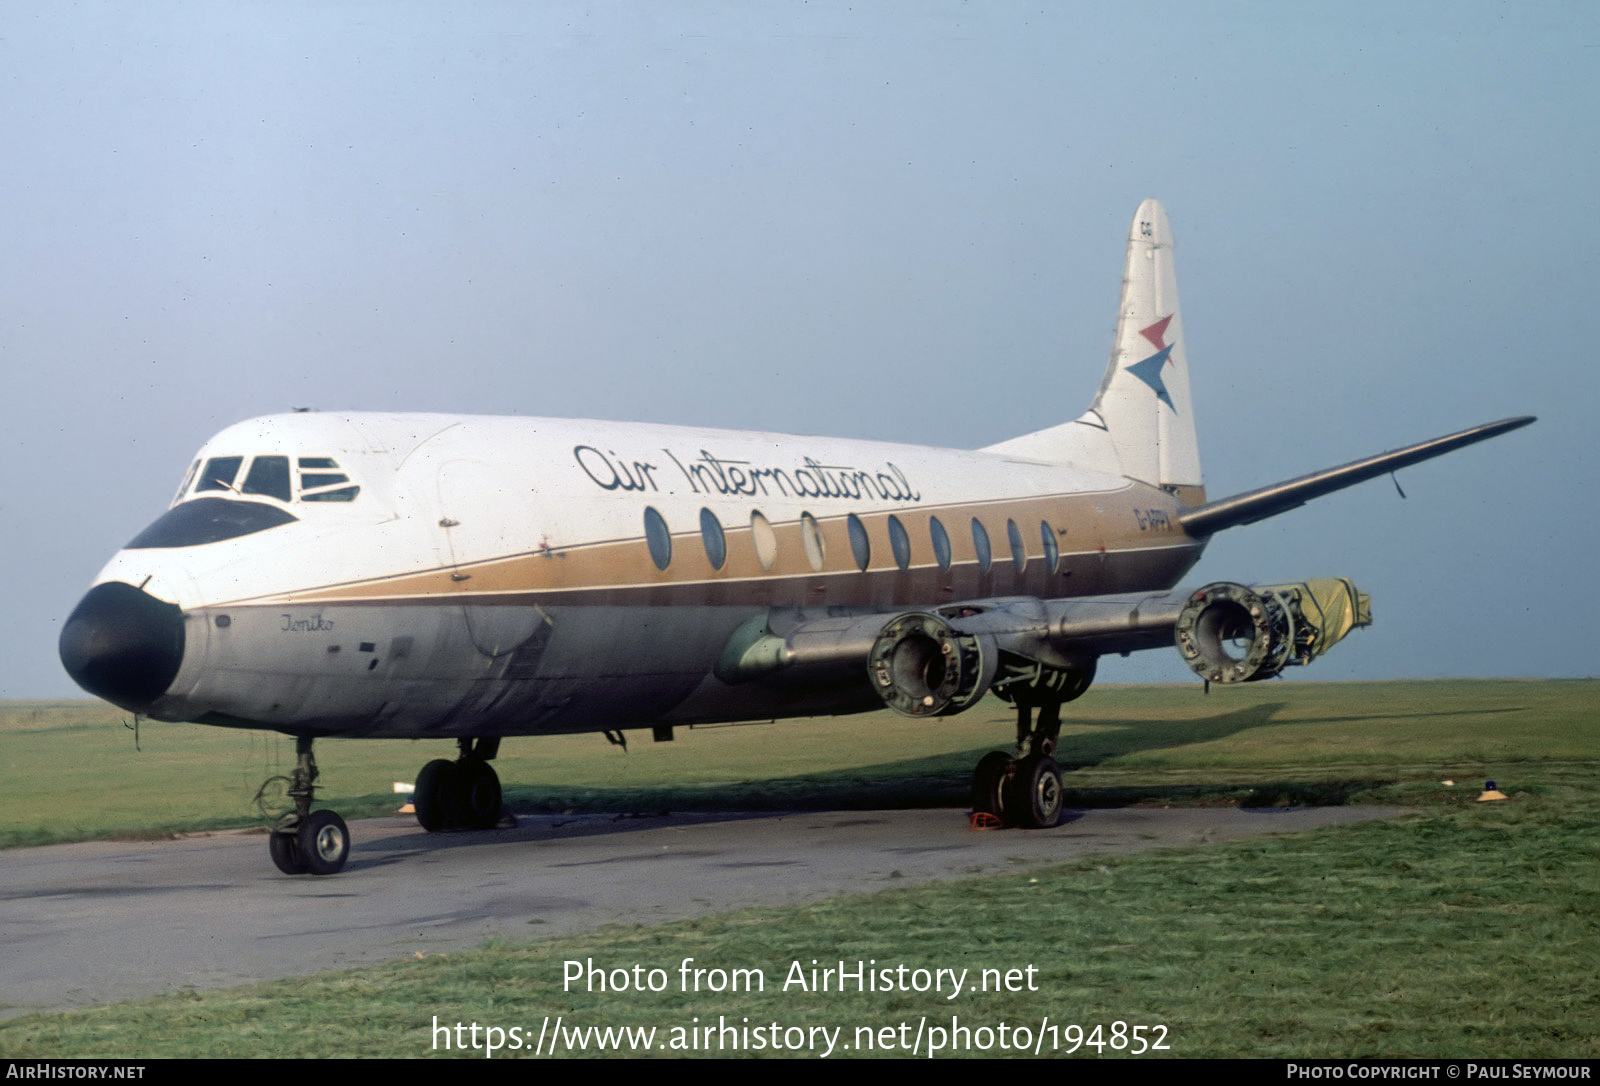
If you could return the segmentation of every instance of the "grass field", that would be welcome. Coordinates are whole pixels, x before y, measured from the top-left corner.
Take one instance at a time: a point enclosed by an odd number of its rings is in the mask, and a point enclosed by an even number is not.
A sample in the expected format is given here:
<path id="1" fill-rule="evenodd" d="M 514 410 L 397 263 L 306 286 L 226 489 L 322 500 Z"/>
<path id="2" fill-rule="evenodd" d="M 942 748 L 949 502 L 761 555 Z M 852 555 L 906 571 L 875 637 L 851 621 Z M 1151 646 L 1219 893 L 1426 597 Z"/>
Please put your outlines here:
<path id="1" fill-rule="evenodd" d="M 1057 1023 L 1166 1025 L 1172 1055 L 1600 1056 L 1600 914 L 1600 682 L 1265 684 L 1202 695 L 1194 688 L 1098 688 L 1075 706 L 1061 748 L 1073 805 L 1404 802 L 1420 812 L 1406 819 L 1232 845 L 1119 857 L 797 907 L 508 945 L 340 974 L 0 1023 L 0 1055 L 429 1055 L 430 1018 L 536 1029 L 548 1014 L 572 1025 L 665 1027 L 718 1019 L 849 1027 L 906 1022 Z M 960 806 L 977 753 L 1007 743 L 1010 718 L 989 703 L 962 717 L 924 724 L 882 715 L 784 725 L 680 731 L 678 742 L 617 749 L 592 736 L 507 742 L 498 764 L 514 808 L 651 810 L 696 808 Z M 261 779 L 293 762 L 291 741 L 181 725 L 142 725 L 139 752 L 114 710 L 86 703 L 12 704 L 0 711 L 1 790 L 8 844 L 251 823 L 248 801 Z M 1036 965 L 1039 992 L 985 993 L 953 1004 L 936 995 L 767 992 L 687 997 L 673 984 L 661 994 L 592 995 L 560 991 L 560 962 L 584 958 L 673 969 L 685 957 L 707 965 L 758 967 L 774 982 L 796 961 L 858 959 L 932 966 Z M 319 743 L 327 804 L 347 814 L 393 808 L 389 786 L 450 749 L 445 743 Z M 1512 796 L 1507 803 L 1473 803 L 1487 776 Z"/>

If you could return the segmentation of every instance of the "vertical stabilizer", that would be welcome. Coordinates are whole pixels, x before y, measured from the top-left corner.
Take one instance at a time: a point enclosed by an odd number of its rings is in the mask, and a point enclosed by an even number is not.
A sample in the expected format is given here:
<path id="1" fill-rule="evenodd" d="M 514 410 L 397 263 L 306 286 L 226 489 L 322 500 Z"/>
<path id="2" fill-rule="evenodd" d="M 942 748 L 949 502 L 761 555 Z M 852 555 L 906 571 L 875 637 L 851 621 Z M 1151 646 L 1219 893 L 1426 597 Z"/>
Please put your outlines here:
<path id="1" fill-rule="evenodd" d="M 1165 210 L 1153 198 L 1140 204 L 1130 229 L 1119 313 L 1111 359 L 1098 393 L 1089 410 L 1077 420 L 988 447 L 985 451 L 1057 462 L 1076 462 L 1172 490 L 1193 505 L 1205 500 L 1192 412 L 1182 324 L 1178 304 L 1171 229 Z"/>
<path id="2" fill-rule="evenodd" d="M 1116 451 L 1125 476 L 1172 489 L 1202 486 L 1173 257 L 1173 238 L 1167 214 L 1157 200 L 1149 199 L 1140 204 L 1130 230 L 1121 300 L 1111 359 L 1096 400 L 1076 424 L 1105 429 Z"/>

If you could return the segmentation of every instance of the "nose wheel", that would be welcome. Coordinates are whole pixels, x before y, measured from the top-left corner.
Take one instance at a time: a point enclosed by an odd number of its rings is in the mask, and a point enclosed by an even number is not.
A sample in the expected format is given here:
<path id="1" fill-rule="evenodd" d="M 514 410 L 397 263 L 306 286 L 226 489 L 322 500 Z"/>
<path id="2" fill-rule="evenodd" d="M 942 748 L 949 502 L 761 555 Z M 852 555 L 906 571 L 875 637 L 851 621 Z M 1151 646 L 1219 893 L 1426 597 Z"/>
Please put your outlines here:
<path id="1" fill-rule="evenodd" d="M 284 874 L 332 875 L 342 870 L 348 858 L 350 839 L 347 825 L 338 814 L 330 810 L 311 811 L 318 772 L 312 752 L 312 738 L 296 737 L 297 765 L 289 779 L 288 794 L 295 808 L 277 820 L 269 834 L 269 853 L 273 863 Z"/>

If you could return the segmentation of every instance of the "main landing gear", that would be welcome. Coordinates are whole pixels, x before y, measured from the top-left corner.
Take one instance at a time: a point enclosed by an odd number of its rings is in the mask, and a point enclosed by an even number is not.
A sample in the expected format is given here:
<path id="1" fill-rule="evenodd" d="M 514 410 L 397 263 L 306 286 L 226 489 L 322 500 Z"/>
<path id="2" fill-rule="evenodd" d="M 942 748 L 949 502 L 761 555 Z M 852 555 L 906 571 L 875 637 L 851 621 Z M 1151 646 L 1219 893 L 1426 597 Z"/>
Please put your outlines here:
<path id="1" fill-rule="evenodd" d="M 1053 758 L 1060 730 L 1060 701 L 1047 701 L 1038 707 L 1038 723 L 1033 720 L 1034 708 L 1026 704 L 1017 704 L 1017 755 L 1013 757 L 998 751 L 990 753 L 980 760 L 973 774 L 972 803 L 975 819 L 987 815 L 1004 825 L 1028 828 L 1048 828 L 1059 824 L 1063 810 L 1063 789 L 1059 767 Z"/>
<path id="2" fill-rule="evenodd" d="M 429 832 L 452 830 L 495 828 L 501 820 L 502 790 L 497 775 L 489 763 L 497 754 L 499 737 L 459 738 L 460 757 L 455 761 L 437 759 L 426 764 L 418 775 L 413 796 L 413 803 L 419 824 Z"/>
<path id="3" fill-rule="evenodd" d="M 348 857 L 350 840 L 347 826 L 338 814 L 329 810 L 311 811 L 318 771 L 312 754 L 312 737 L 296 736 L 297 764 L 288 780 L 287 795 L 293 802 L 293 809 L 276 820 L 269 835 L 269 851 L 274 864 L 285 874 L 332 875 L 342 870 Z"/>

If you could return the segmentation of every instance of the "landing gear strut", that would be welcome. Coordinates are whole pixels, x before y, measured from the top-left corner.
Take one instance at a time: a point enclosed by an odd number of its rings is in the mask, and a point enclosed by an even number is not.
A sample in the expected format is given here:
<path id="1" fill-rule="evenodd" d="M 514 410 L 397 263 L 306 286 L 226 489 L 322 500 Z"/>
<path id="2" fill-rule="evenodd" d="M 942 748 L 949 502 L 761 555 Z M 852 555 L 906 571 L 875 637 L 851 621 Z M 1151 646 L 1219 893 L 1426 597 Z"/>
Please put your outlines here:
<path id="1" fill-rule="evenodd" d="M 297 763 L 289 779 L 287 793 L 295 808 L 278 818 L 269 835 L 269 852 L 275 866 L 284 874 L 332 875 L 343 869 L 349 853 L 349 831 L 343 819 L 331 810 L 311 811 L 318 771 L 313 754 L 311 737 L 296 736 Z"/>
<path id="2" fill-rule="evenodd" d="M 1013 757 L 997 751 L 985 756 L 974 770 L 972 800 L 974 815 L 989 815 L 999 819 L 1002 824 L 1027 828 L 1048 828 L 1059 824 L 1063 809 L 1063 791 L 1059 767 L 1053 758 L 1060 730 L 1060 702 L 1051 700 L 1038 706 L 1038 720 L 1035 724 L 1033 705 L 1017 704 L 1017 755 Z"/>
<path id="3" fill-rule="evenodd" d="M 498 825 L 501 816 L 502 792 L 498 777 L 489 763 L 497 754 L 499 737 L 479 737 L 458 739 L 460 755 L 456 761 L 437 759 L 426 764 L 417 777 L 413 800 L 419 824 L 429 832 L 466 829 L 490 829 Z"/>

